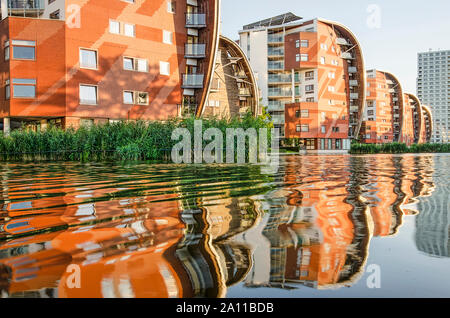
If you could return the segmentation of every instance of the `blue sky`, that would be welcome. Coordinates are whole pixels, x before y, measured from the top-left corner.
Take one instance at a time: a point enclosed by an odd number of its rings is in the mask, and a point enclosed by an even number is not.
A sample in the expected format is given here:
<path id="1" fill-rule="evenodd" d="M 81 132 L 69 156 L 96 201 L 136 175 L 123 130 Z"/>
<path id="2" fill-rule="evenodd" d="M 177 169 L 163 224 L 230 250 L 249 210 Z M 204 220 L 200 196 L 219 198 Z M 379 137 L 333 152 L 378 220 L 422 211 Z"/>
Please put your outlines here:
<path id="1" fill-rule="evenodd" d="M 297 15 L 307 19 L 319 17 L 340 22 L 350 28 L 358 37 L 363 48 L 367 69 L 375 68 L 392 72 L 398 77 L 407 92 L 416 93 L 417 61 L 417 53 L 436 49 L 450 50 L 450 1 L 446 0 L 340 0 L 222 0 L 222 34 L 235 40 L 238 39 L 238 31 L 246 24 L 290 11 Z"/>

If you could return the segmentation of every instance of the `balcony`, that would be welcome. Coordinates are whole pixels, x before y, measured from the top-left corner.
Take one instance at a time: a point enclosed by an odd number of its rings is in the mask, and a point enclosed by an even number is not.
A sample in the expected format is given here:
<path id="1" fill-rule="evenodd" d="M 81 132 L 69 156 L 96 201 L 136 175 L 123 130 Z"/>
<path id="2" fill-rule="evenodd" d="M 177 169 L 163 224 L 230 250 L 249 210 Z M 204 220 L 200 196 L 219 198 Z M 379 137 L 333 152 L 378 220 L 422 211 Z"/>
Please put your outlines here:
<path id="1" fill-rule="evenodd" d="M 38 17 L 43 14 L 45 6 L 44 0 L 8 0 L 7 4 L 7 8 L 8 16 L 36 17 Z"/>
<path id="2" fill-rule="evenodd" d="M 205 58 L 206 56 L 206 45 L 204 44 L 185 44 L 185 58 Z"/>
<path id="3" fill-rule="evenodd" d="M 268 70 L 275 71 L 276 71 L 284 70 L 284 62 L 269 62 L 268 65 Z"/>
<path id="4" fill-rule="evenodd" d="M 353 66 L 351 66 L 348 68 L 348 72 L 351 73 L 357 73 L 357 68 Z"/>
<path id="5" fill-rule="evenodd" d="M 248 88 L 239 88 L 238 93 L 239 96 L 242 97 L 250 97 L 251 95 L 251 90 Z"/>
<path id="6" fill-rule="evenodd" d="M 198 13 L 187 13 L 186 16 L 186 28 L 202 28 L 206 27 L 206 14 Z"/>
<path id="7" fill-rule="evenodd" d="M 358 112 L 359 111 L 359 107 L 357 106 L 352 106 L 354 105 L 350 106 L 350 112 Z"/>
<path id="8" fill-rule="evenodd" d="M 350 93 L 350 99 L 354 100 L 359 98 L 359 94 L 357 93 Z"/>
<path id="9" fill-rule="evenodd" d="M 358 81 L 356 80 L 350 80 L 349 83 L 349 85 L 353 87 L 358 86 Z"/>
<path id="10" fill-rule="evenodd" d="M 268 52 L 268 56 L 271 57 L 277 57 L 284 56 L 284 49 L 282 48 L 269 48 Z"/>
<path id="11" fill-rule="evenodd" d="M 283 125 L 285 122 L 285 116 L 283 115 L 272 115 L 272 122 L 276 125 Z"/>
<path id="12" fill-rule="evenodd" d="M 292 97 L 292 91 L 291 89 L 287 90 L 277 89 L 271 89 L 269 88 L 268 92 L 268 96 L 271 97 Z"/>
<path id="13" fill-rule="evenodd" d="M 182 88 L 192 88 L 190 89 L 197 88 L 203 88 L 203 86 L 204 74 L 183 74 L 183 79 Z"/>
<path id="14" fill-rule="evenodd" d="M 292 83 L 292 77 L 291 75 L 281 74 L 269 74 L 268 81 L 268 82 L 273 84 L 274 83 Z"/>
<path id="15" fill-rule="evenodd" d="M 337 44 L 340 45 L 348 46 L 351 45 L 345 38 L 337 38 L 336 41 Z"/>
<path id="16" fill-rule="evenodd" d="M 285 109 L 285 103 L 284 103 L 280 101 L 269 101 L 268 106 L 268 111 L 284 111 Z"/>
<path id="17" fill-rule="evenodd" d="M 342 60 L 343 59 L 354 59 L 353 55 L 351 53 L 347 52 L 343 53 L 341 55 Z"/>
<path id="18" fill-rule="evenodd" d="M 269 34 L 268 37 L 268 43 L 284 43 L 284 37 L 283 35 Z"/>

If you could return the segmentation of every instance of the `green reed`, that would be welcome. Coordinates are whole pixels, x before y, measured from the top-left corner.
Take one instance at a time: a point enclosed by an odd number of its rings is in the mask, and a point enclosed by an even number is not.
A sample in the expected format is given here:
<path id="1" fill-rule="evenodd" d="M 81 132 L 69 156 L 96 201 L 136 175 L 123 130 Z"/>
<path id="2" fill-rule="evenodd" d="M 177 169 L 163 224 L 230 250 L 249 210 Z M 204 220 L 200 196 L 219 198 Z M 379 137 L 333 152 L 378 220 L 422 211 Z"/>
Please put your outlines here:
<path id="1" fill-rule="evenodd" d="M 374 144 L 368 144 L 352 143 L 350 153 L 353 154 L 386 154 L 409 153 L 450 153 L 450 144 L 433 144 L 429 143 L 425 144 L 414 144 L 409 147 L 403 143 Z"/>
<path id="2" fill-rule="evenodd" d="M 5 136 L 0 133 L 0 160 L 65 160 L 76 161 L 99 160 L 169 160 L 172 148 L 178 141 L 171 140 L 173 130 L 177 128 L 187 128 L 191 133 L 192 139 L 194 135 L 194 117 L 169 120 L 164 122 L 156 121 L 127 121 L 94 125 L 90 127 L 81 127 L 77 129 L 69 128 L 65 130 L 54 127 L 50 127 L 44 131 L 36 132 L 24 129 L 18 129 L 11 132 L 10 136 Z M 251 128 L 271 128 L 272 124 L 268 123 L 263 117 L 255 118 L 249 114 L 242 117 L 235 117 L 228 119 L 211 118 L 202 120 L 203 131 L 211 127 L 220 129 L 225 136 L 227 128 L 241 128 L 246 129 Z M 270 130 L 268 136 L 270 142 Z M 226 139 L 224 138 L 224 150 Z M 203 142 L 204 146 L 209 142 Z"/>

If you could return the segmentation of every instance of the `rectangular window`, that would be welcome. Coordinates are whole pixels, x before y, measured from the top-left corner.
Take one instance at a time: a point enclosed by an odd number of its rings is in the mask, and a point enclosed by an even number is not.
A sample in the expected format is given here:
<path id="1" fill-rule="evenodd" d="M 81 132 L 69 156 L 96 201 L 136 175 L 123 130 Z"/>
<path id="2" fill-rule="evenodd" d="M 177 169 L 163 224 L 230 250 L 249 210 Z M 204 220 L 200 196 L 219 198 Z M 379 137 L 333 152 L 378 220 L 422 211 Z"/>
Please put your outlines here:
<path id="1" fill-rule="evenodd" d="M 123 94 L 123 103 L 126 104 L 134 104 L 134 92 L 130 91 L 124 91 Z"/>
<path id="2" fill-rule="evenodd" d="M 298 109 L 295 113 L 295 117 L 298 118 L 300 118 L 300 112 Z"/>
<path id="3" fill-rule="evenodd" d="M 109 32 L 113 34 L 120 34 L 120 22 L 112 20 L 110 20 L 109 23 Z"/>
<path id="4" fill-rule="evenodd" d="M 308 61 L 309 59 L 308 54 L 301 54 L 301 61 Z"/>
<path id="5" fill-rule="evenodd" d="M 5 48 L 4 53 L 4 57 L 5 61 L 8 61 L 10 58 L 10 47 L 8 46 L 6 47 Z"/>
<path id="6" fill-rule="evenodd" d="M 321 133 L 324 134 L 326 133 L 326 126 L 323 126 L 322 124 L 321 129 Z"/>
<path id="7" fill-rule="evenodd" d="M 124 23 L 124 35 L 131 37 L 135 37 L 135 25 L 131 24 Z"/>
<path id="8" fill-rule="evenodd" d="M 148 93 L 146 92 L 136 92 L 136 104 L 141 105 L 148 105 L 149 103 Z"/>
<path id="9" fill-rule="evenodd" d="M 314 97 L 308 97 L 307 99 L 306 97 L 306 102 L 314 102 Z"/>
<path id="10" fill-rule="evenodd" d="M 137 64 L 136 62 L 135 64 L 137 65 L 137 69 L 136 70 L 140 72 L 148 72 L 148 63 L 146 59 L 136 59 Z"/>
<path id="11" fill-rule="evenodd" d="M 309 41 L 307 40 L 301 40 L 301 47 L 305 47 L 305 48 L 309 47 Z"/>
<path id="12" fill-rule="evenodd" d="M 301 117 L 304 118 L 309 118 L 309 110 L 307 109 L 302 109 L 301 112 Z"/>
<path id="13" fill-rule="evenodd" d="M 296 125 L 296 132 L 300 132 L 301 130 L 301 125 Z"/>
<path id="14" fill-rule="evenodd" d="M 296 40 L 296 48 L 300 48 L 300 40 Z"/>
<path id="15" fill-rule="evenodd" d="M 10 86 L 11 85 L 7 84 L 5 86 L 5 98 L 6 100 L 10 99 Z"/>
<path id="16" fill-rule="evenodd" d="M 170 13 L 175 14 L 176 12 L 176 1 L 174 0 L 169 0 L 167 3 L 167 11 Z"/>
<path id="17" fill-rule="evenodd" d="M 299 62 L 300 60 L 300 54 L 296 54 L 296 62 Z"/>
<path id="18" fill-rule="evenodd" d="M 163 43 L 168 44 L 172 44 L 173 42 L 172 32 L 164 30 L 163 31 Z"/>
<path id="19" fill-rule="evenodd" d="M 314 71 L 309 71 L 305 73 L 305 80 L 313 80 L 314 78 Z"/>
<path id="20" fill-rule="evenodd" d="M 326 62 L 325 57 L 321 57 L 320 59 L 320 63 L 323 64 L 327 63 Z"/>
<path id="21" fill-rule="evenodd" d="M 304 124 L 302 125 L 301 126 L 301 131 L 304 132 L 309 132 L 309 126 L 308 124 Z"/>
<path id="22" fill-rule="evenodd" d="M 35 41 L 17 40 L 12 40 L 13 59 L 30 60 L 35 60 L 35 49 L 36 43 Z"/>
<path id="23" fill-rule="evenodd" d="M 148 72 L 148 61 L 145 59 L 136 58 L 128 57 L 124 57 L 123 60 L 123 66 L 124 70 L 136 71 L 141 72 Z"/>
<path id="24" fill-rule="evenodd" d="M 16 98 L 35 98 L 36 96 L 36 80 L 34 79 L 14 79 L 12 80 L 13 88 L 13 97 Z"/>
<path id="25" fill-rule="evenodd" d="M 308 93 L 314 93 L 314 85 L 306 85 L 305 88 L 305 92 Z"/>
<path id="26" fill-rule="evenodd" d="M 165 75 L 169 76 L 170 74 L 170 63 L 166 62 L 162 62 L 161 60 L 160 65 L 160 73 L 161 75 Z"/>
<path id="27" fill-rule="evenodd" d="M 91 85 L 80 85 L 79 97 L 80 99 L 80 104 L 91 105 L 96 105 L 98 100 L 97 95 L 97 86 Z"/>
<path id="28" fill-rule="evenodd" d="M 132 58 L 124 57 L 123 62 L 123 66 L 124 70 L 134 70 L 134 59 Z"/>
<path id="29" fill-rule="evenodd" d="M 97 69 L 97 52 L 93 50 L 81 49 L 80 50 L 80 67 L 82 68 Z"/>

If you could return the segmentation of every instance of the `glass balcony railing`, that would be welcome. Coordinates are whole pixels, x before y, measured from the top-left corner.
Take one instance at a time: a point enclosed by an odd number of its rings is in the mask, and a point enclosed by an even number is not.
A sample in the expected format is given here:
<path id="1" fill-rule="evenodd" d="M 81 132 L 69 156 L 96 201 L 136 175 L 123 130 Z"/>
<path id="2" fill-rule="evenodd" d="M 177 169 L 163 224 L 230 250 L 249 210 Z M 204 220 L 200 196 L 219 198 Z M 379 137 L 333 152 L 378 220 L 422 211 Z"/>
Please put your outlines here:
<path id="1" fill-rule="evenodd" d="M 270 74 L 268 78 L 268 82 L 271 83 L 291 83 L 292 81 L 292 77 L 291 75 L 287 75 L 279 74 L 281 75 L 275 74 Z"/>
<path id="2" fill-rule="evenodd" d="M 269 48 L 268 52 L 268 56 L 284 56 L 284 49 L 279 48 L 273 49 L 275 48 Z"/>
<path id="3" fill-rule="evenodd" d="M 195 28 L 207 27 L 206 26 L 206 14 L 198 13 L 187 13 L 186 16 L 186 27 Z"/>
<path id="4" fill-rule="evenodd" d="M 268 70 L 284 70 L 284 62 L 274 62 L 270 61 L 268 64 Z"/>
<path id="5" fill-rule="evenodd" d="M 291 97 L 292 95 L 292 90 L 273 89 L 269 89 L 268 92 L 268 96 L 275 97 Z"/>
<path id="6" fill-rule="evenodd" d="M 45 0 L 7 0 L 8 16 L 36 17 L 40 16 L 43 12 L 45 7 Z"/>
<path id="7" fill-rule="evenodd" d="M 203 74 L 183 74 L 183 88 L 203 88 L 203 84 L 204 76 Z"/>
<path id="8" fill-rule="evenodd" d="M 268 42 L 271 43 L 283 43 L 284 41 L 284 37 L 283 35 L 273 34 L 269 34 L 268 37 Z"/>
<path id="9" fill-rule="evenodd" d="M 206 55 L 206 45 L 204 44 L 186 44 L 185 47 L 185 57 L 188 58 L 204 58 Z"/>
<path id="10" fill-rule="evenodd" d="M 268 111 L 284 111 L 285 109 L 285 102 L 277 101 L 269 101 L 268 104 Z"/>

